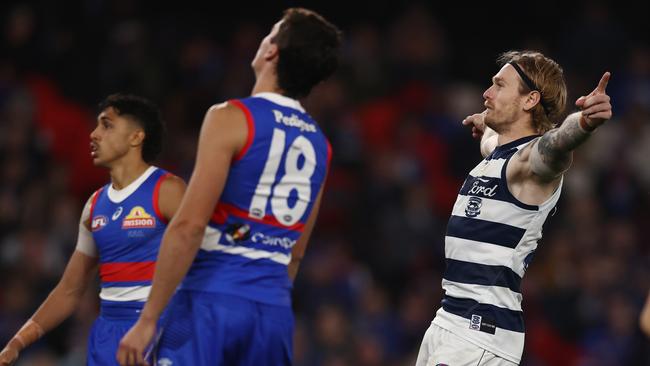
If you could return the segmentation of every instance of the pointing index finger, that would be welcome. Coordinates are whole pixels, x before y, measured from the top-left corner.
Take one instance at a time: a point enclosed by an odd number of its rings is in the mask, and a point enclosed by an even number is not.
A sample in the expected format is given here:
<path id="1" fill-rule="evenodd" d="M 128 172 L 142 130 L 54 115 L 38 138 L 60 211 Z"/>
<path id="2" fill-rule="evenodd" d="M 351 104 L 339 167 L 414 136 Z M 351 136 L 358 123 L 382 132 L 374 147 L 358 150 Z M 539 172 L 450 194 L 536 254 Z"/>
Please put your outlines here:
<path id="1" fill-rule="evenodd" d="M 597 92 L 605 93 L 605 90 L 610 79 L 611 73 L 609 72 L 605 72 L 601 78 L 596 89 Z"/>

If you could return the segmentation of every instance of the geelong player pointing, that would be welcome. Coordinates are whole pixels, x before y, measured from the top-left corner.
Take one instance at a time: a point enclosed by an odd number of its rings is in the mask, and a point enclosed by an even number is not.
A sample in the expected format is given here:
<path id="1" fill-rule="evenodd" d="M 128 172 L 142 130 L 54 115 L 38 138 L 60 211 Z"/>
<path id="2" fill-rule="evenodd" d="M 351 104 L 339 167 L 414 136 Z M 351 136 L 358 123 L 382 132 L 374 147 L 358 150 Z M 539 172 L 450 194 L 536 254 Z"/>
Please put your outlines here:
<path id="1" fill-rule="evenodd" d="M 481 137 L 481 151 L 485 159 L 470 172 L 460 191 L 447 227 L 445 242 L 446 269 L 441 283 L 445 292 L 442 305 L 424 336 L 416 365 L 514 365 L 520 362 L 524 345 L 524 328 L 522 306 L 521 281 L 542 236 L 542 226 L 559 199 L 564 173 L 569 169 L 572 159 L 572 151 L 585 142 L 598 127 L 612 117 L 610 99 L 605 90 L 610 74 L 605 72 L 595 91 L 575 101 L 582 111 L 569 115 L 559 127 L 555 128 L 554 123 L 563 112 L 566 101 L 566 87 L 562 70 L 556 62 L 538 52 L 507 52 L 500 57 L 502 67 L 492 79 L 492 84 L 483 94 L 486 109 L 483 113 L 470 116 L 462 122 L 472 126 L 474 137 Z"/>

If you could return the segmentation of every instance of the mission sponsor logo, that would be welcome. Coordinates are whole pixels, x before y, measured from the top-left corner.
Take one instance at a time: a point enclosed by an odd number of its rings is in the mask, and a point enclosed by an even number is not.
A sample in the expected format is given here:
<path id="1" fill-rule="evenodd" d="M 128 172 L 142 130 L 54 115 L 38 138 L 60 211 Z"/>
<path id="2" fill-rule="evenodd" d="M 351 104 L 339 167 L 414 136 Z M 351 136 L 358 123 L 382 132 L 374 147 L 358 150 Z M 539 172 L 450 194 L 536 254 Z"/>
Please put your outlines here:
<path id="1" fill-rule="evenodd" d="M 147 228 L 156 228 L 156 221 L 154 217 L 146 212 L 144 208 L 140 206 L 135 206 L 124 219 L 122 223 L 122 229 Z"/>
<path id="2" fill-rule="evenodd" d="M 108 218 L 103 215 L 99 215 L 94 218 L 93 219 L 91 223 L 91 229 L 93 232 L 101 230 L 104 226 L 106 226 L 108 222 Z"/>

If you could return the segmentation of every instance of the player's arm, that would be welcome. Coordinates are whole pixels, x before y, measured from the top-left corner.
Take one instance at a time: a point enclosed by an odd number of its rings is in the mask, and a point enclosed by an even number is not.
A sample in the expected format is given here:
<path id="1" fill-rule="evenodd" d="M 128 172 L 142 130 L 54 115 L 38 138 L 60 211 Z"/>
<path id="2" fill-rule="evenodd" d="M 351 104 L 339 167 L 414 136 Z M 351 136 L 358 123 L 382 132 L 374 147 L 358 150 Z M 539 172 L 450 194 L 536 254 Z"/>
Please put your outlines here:
<path id="1" fill-rule="evenodd" d="M 186 274 L 202 242 L 206 226 L 221 195 L 233 157 L 242 149 L 246 141 L 248 131 L 244 113 L 235 106 L 225 103 L 209 109 L 204 119 L 199 138 L 195 167 L 179 208 L 165 232 L 158 257 L 150 295 L 138 321 L 120 342 L 117 358 L 120 365 L 137 365 L 146 364 L 142 354 L 153 338 L 157 321 L 177 287 Z"/>
<path id="2" fill-rule="evenodd" d="M 572 161 L 572 151 L 586 141 L 594 130 L 612 117 L 612 108 L 610 102 L 610 97 L 606 94 L 605 90 L 611 74 L 606 71 L 595 90 L 587 96 L 580 97 L 575 104 L 583 110 L 569 115 L 560 126 L 547 132 L 533 145 L 529 158 L 530 169 L 532 173 L 543 180 L 553 180 L 558 178 L 562 173 L 568 169 Z"/>
<path id="3" fill-rule="evenodd" d="M 650 337 L 650 292 L 649 292 L 644 306 L 641 312 L 639 322 L 640 320 L 640 326 L 643 332 L 649 337 Z"/>
<path id="4" fill-rule="evenodd" d="M 89 205 L 90 199 L 84 208 L 80 222 L 77 247 L 71 257 L 59 282 L 36 312 L 14 336 L 0 354 L 0 365 L 10 365 L 15 361 L 22 350 L 39 339 L 47 332 L 53 329 L 70 316 L 79 304 L 88 285 L 96 273 L 98 261 L 95 251 L 94 243 L 89 228 Z"/>
<path id="5" fill-rule="evenodd" d="M 462 122 L 463 125 L 472 125 L 472 137 L 476 139 L 480 139 L 480 150 L 483 157 L 486 157 L 491 154 L 494 149 L 498 146 L 498 134 L 493 130 L 485 125 L 484 119 L 486 111 L 466 117 Z"/>
<path id="6" fill-rule="evenodd" d="M 186 189 L 186 184 L 182 179 L 174 175 L 169 175 L 161 184 L 158 199 L 158 206 L 163 217 L 169 222 L 170 222 L 180 206 L 181 201 Z"/>
<path id="7" fill-rule="evenodd" d="M 288 266 L 288 274 L 291 281 L 294 281 L 298 271 L 300 264 L 305 252 L 318 215 L 322 196 L 324 188 L 324 183 L 320 190 L 308 219 L 301 235 L 292 249 L 291 254 L 291 260 Z"/>

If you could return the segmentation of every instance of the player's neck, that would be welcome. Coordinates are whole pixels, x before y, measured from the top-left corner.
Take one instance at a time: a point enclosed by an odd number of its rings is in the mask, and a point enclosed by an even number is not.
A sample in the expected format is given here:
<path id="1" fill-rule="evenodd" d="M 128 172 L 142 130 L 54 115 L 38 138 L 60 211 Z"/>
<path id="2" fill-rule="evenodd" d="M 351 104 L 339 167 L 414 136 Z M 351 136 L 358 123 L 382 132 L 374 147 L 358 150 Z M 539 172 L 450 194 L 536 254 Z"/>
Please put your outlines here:
<path id="1" fill-rule="evenodd" d="M 509 124 L 507 129 L 498 132 L 498 145 L 500 146 L 519 139 L 524 137 L 538 134 L 533 128 L 530 120 L 521 120 L 514 123 Z"/>
<path id="2" fill-rule="evenodd" d="M 112 185 L 114 189 L 119 190 L 127 186 L 143 174 L 150 166 L 140 158 L 134 159 L 130 159 L 125 156 L 123 160 L 117 163 L 110 168 L 110 173 Z"/>
<path id="3" fill-rule="evenodd" d="M 270 69 L 266 69 L 259 74 L 257 78 L 254 86 L 250 95 L 254 95 L 259 93 L 268 92 L 280 94 L 283 94 L 282 90 L 278 87 L 277 78 Z"/>

